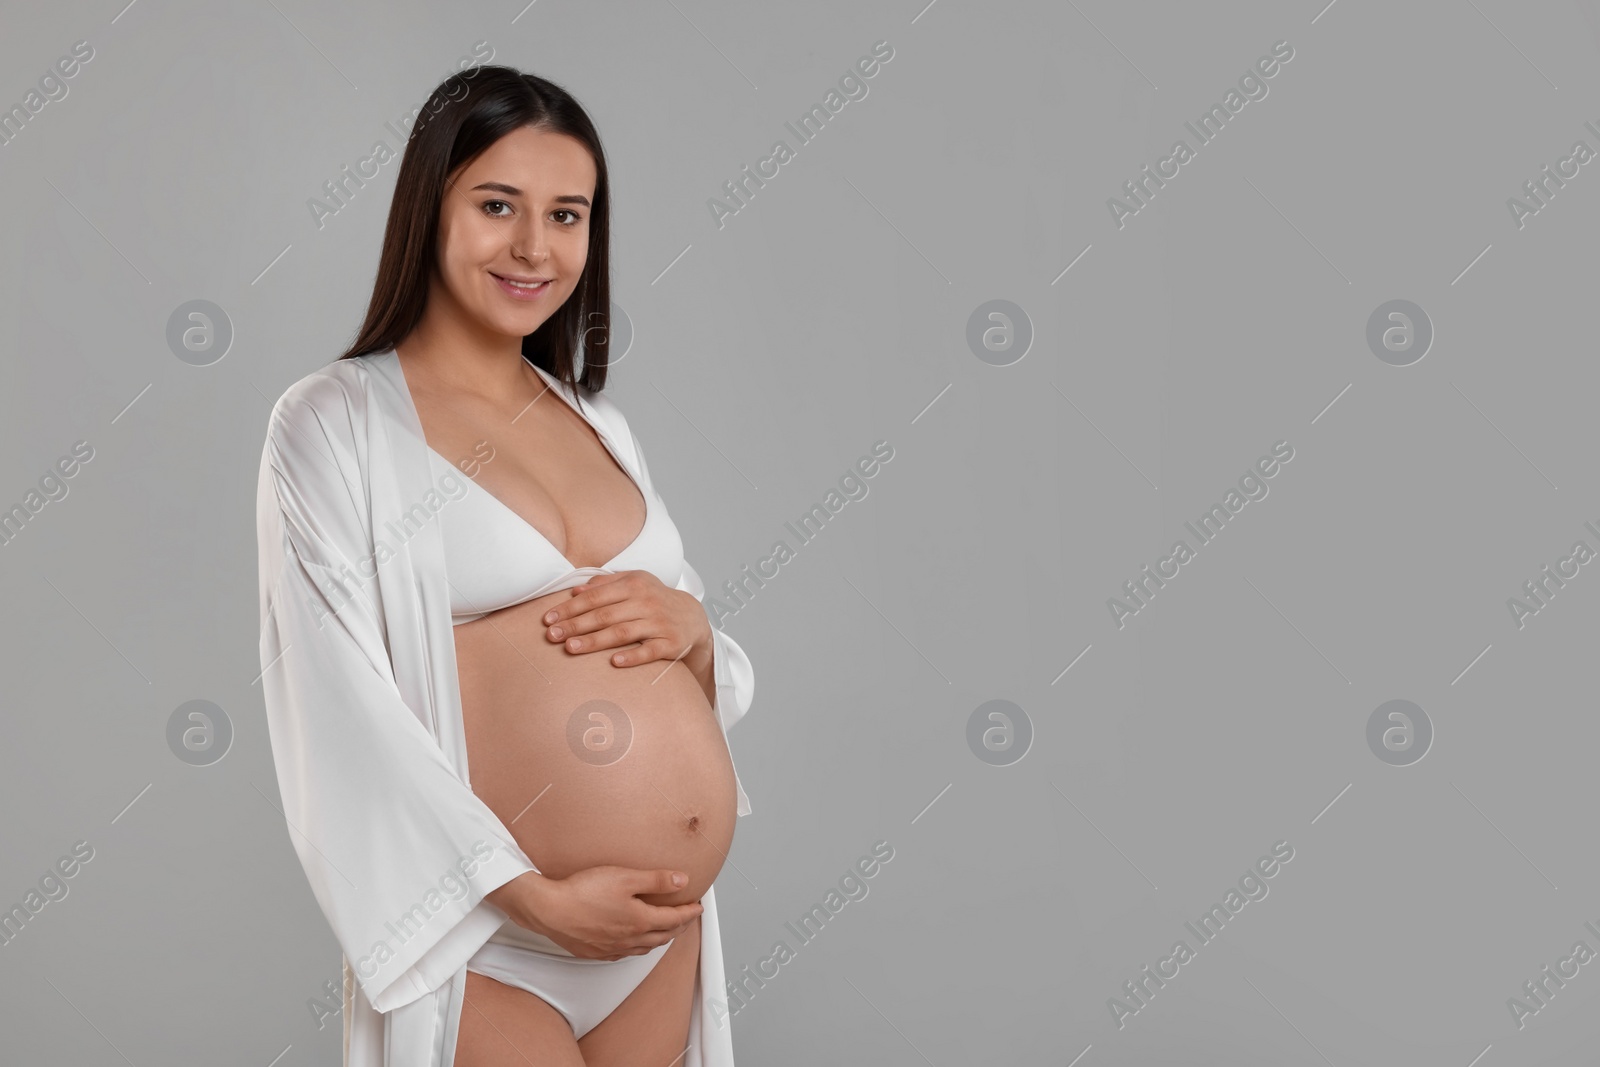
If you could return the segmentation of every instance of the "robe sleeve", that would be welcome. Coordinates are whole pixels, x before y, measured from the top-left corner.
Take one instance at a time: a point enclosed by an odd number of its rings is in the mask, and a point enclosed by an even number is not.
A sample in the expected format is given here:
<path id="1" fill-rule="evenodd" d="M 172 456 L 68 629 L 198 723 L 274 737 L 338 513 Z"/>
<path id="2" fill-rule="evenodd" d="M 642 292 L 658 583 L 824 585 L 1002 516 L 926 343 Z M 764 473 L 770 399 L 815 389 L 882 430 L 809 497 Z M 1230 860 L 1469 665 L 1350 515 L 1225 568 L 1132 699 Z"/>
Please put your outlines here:
<path id="1" fill-rule="evenodd" d="M 754 685 L 753 668 L 748 656 L 733 638 L 712 624 L 714 650 L 714 674 L 716 698 L 715 709 L 720 723 L 725 731 L 744 716 L 752 702 Z M 694 596 L 703 602 L 705 594 L 703 582 L 697 571 L 685 560 L 677 588 Z"/>
<path id="2" fill-rule="evenodd" d="M 725 734 L 732 725 L 744 717 L 753 701 L 754 684 L 753 667 L 748 656 L 736 641 L 713 622 L 713 669 L 715 694 L 714 711 Z M 681 576 L 676 588 L 689 593 L 704 603 L 705 589 L 701 576 L 685 558 Z M 633 444 L 634 454 L 647 485 L 658 501 L 662 499 L 656 491 L 637 436 L 628 431 Z M 735 769 L 738 797 L 738 815 L 750 814 L 751 806 Z M 607 403 L 611 411 L 616 411 L 615 405 Z"/>
<path id="3" fill-rule="evenodd" d="M 300 391 L 291 388 L 273 409 L 259 472 L 257 503 L 263 697 L 284 816 L 312 892 L 368 1000 L 379 1013 L 410 1003 L 446 984 L 507 918 L 483 895 L 535 868 L 497 817 L 458 775 L 416 711 L 402 698 L 389 657 L 378 581 L 371 577 L 371 527 L 347 397 L 338 383 L 323 379 Z M 384 563 L 408 576 L 409 557 L 403 554 Z"/>

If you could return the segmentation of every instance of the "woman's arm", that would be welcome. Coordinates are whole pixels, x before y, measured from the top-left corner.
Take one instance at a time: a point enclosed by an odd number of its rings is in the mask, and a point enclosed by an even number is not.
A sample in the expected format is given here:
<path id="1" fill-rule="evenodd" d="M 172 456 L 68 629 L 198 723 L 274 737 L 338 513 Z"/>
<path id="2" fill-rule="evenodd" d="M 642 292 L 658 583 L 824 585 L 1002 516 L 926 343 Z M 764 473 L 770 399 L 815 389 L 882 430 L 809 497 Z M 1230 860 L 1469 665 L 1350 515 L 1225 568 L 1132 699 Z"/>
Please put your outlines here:
<path id="1" fill-rule="evenodd" d="M 667 869 L 639 869 L 605 865 L 580 870 L 563 879 L 551 879 L 535 871 L 521 876 L 487 894 L 487 898 L 519 925 L 545 936 L 581 958 L 614 959 L 643 953 L 670 940 L 704 911 L 698 900 L 675 905 L 654 905 L 638 899 L 639 894 L 667 895 L 681 888 L 687 878 L 684 872 Z"/>
<path id="2" fill-rule="evenodd" d="M 484 896 L 535 867 L 497 817 L 458 776 L 422 720 L 400 693 L 387 650 L 385 617 L 377 605 L 379 583 L 360 579 L 372 539 L 358 451 L 368 438 L 353 425 L 350 412 L 365 410 L 336 378 L 314 375 L 288 390 L 273 409 L 259 471 L 257 517 L 261 610 L 260 663 L 268 730 L 289 837 L 315 897 L 366 996 L 381 1013 L 409 1003 L 447 982 L 505 920 Z"/>
<path id="3" fill-rule="evenodd" d="M 657 636 L 670 631 L 672 639 L 659 642 L 652 658 L 675 659 L 681 654 L 705 692 L 724 733 L 746 714 L 753 700 L 754 678 L 750 659 L 736 641 L 711 623 L 704 610 L 705 586 L 696 569 L 685 559 L 675 589 L 688 594 L 701 606 L 687 610 L 687 615 L 699 614 L 691 629 L 676 604 L 656 612 Z M 608 638 L 598 620 L 581 621 L 597 601 L 611 602 L 615 589 L 610 594 L 595 596 L 576 590 L 573 598 L 549 612 L 544 620 L 548 626 L 572 619 L 577 625 L 554 637 L 563 640 L 586 633 L 596 633 L 600 649 L 620 641 L 631 642 L 638 638 L 613 632 Z M 590 404 L 605 422 L 612 441 L 629 442 L 642 489 L 651 495 L 665 516 L 667 506 L 654 488 L 642 448 L 617 406 L 602 394 L 589 394 Z M 735 768 L 738 815 L 748 814 L 752 809 Z M 604 575 L 590 582 L 597 587 L 626 585 L 619 575 Z M 709 634 L 709 639 L 695 640 L 688 654 L 680 651 L 691 633 Z M 670 625 L 660 621 L 670 617 Z M 655 607 L 662 607 L 658 596 Z"/>
<path id="4" fill-rule="evenodd" d="M 697 645 L 684 659 L 703 687 L 725 731 L 746 714 L 753 700 L 754 679 L 751 661 L 740 645 L 707 618 L 710 640 L 703 645 Z M 664 513 L 668 510 L 655 488 L 641 443 L 628 426 L 619 408 L 604 393 L 593 397 L 594 406 L 619 428 L 619 437 L 631 442 L 636 463 L 646 489 L 654 494 Z M 697 570 L 685 559 L 681 576 L 676 588 L 688 593 L 703 604 L 706 592 L 704 584 Z M 741 815 L 748 812 L 748 802 L 741 789 Z"/>

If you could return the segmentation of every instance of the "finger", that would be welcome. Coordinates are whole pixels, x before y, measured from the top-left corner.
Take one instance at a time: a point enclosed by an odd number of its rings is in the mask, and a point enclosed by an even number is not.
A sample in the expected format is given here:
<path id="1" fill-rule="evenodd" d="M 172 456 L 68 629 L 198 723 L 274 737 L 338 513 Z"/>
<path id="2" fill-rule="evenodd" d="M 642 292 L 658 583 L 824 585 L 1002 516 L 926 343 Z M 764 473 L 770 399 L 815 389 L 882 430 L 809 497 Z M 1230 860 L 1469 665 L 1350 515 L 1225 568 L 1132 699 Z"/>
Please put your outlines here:
<path id="1" fill-rule="evenodd" d="M 566 651 L 573 653 L 586 653 L 621 647 L 648 639 L 647 631 L 652 626 L 647 620 L 633 620 L 562 640 Z"/>
<path id="2" fill-rule="evenodd" d="M 613 599 L 600 603 L 589 610 L 570 614 L 564 619 L 555 624 L 547 626 L 547 633 L 552 639 L 561 640 L 597 631 L 614 624 L 657 616 L 658 612 L 652 602 L 638 597 L 627 597 L 620 599 Z"/>
<path id="3" fill-rule="evenodd" d="M 622 578 L 633 572 L 624 569 L 623 571 L 607 572 L 600 573 L 590 577 L 582 584 L 572 588 L 575 592 L 584 590 L 592 586 L 601 586 Z"/>
<path id="4" fill-rule="evenodd" d="M 687 876 L 684 872 L 669 868 L 650 869 L 620 868 L 628 872 L 626 883 L 631 895 L 670 893 L 681 889 L 687 882 Z M 665 907 L 657 910 L 670 910 Z"/>
<path id="5" fill-rule="evenodd" d="M 675 939 L 681 932 L 681 926 L 672 930 L 654 931 L 638 936 L 638 947 L 631 950 L 631 954 L 642 954 L 652 950 Z"/>
<path id="6" fill-rule="evenodd" d="M 626 596 L 626 589 L 610 589 L 633 572 L 624 571 L 612 574 L 602 574 L 594 576 L 582 585 L 569 589 L 570 598 L 546 611 L 542 621 L 548 625 L 586 611 L 598 604 L 613 602 Z"/>
<path id="7" fill-rule="evenodd" d="M 555 641 L 561 641 L 576 636 L 597 631 L 613 624 L 659 616 L 652 602 L 633 597 L 608 600 L 595 604 L 590 610 L 571 613 L 546 627 L 546 638 Z"/>
<path id="8" fill-rule="evenodd" d="M 547 626 L 556 625 L 564 622 L 604 604 L 616 602 L 625 598 L 623 590 L 615 587 L 615 583 L 598 589 L 588 589 L 549 609 L 540 620 Z"/>
<path id="9" fill-rule="evenodd" d="M 654 931 L 676 930 L 700 915 L 704 906 L 697 901 L 673 906 L 644 905 L 651 910 L 647 929 Z"/>
<path id="10" fill-rule="evenodd" d="M 612 654 L 610 660 L 613 665 L 619 667 L 636 666 L 661 660 L 677 662 L 692 649 L 693 645 L 689 644 L 675 650 L 673 641 L 664 637 L 652 637 L 644 640 L 634 647 L 623 649 Z"/>

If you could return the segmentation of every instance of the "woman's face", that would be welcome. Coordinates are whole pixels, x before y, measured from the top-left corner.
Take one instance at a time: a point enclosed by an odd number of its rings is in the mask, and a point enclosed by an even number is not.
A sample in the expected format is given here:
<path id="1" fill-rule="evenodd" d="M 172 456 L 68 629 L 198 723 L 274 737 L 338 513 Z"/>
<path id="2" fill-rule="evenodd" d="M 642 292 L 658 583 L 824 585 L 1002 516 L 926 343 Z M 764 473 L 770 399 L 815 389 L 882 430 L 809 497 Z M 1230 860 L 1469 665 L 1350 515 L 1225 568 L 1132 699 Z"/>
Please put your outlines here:
<path id="1" fill-rule="evenodd" d="M 567 135 L 523 126 L 501 138 L 447 181 L 440 209 L 436 294 L 445 296 L 444 305 L 464 319 L 463 325 L 501 335 L 521 337 L 534 332 L 574 293 L 587 260 L 590 213 L 596 185 L 595 163 L 582 143 Z M 543 283 L 531 290 L 510 283 L 543 279 Z"/>

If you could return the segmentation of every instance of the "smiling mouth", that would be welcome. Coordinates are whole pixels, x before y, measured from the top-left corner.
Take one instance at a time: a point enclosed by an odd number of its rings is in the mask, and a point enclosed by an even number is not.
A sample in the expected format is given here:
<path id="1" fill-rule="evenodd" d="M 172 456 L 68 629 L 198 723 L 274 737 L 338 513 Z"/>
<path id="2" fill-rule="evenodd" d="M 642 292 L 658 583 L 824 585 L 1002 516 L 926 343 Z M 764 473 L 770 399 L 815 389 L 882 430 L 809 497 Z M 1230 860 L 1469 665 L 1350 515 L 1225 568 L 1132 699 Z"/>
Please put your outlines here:
<path id="1" fill-rule="evenodd" d="M 544 279 L 536 281 L 518 281 L 490 272 L 500 288 L 516 299 L 527 299 L 541 295 L 547 291 L 552 279 Z"/>
<path id="2" fill-rule="evenodd" d="M 521 281 L 498 275 L 492 275 L 498 279 L 519 288 L 528 289 L 535 289 L 549 283 L 549 279 L 541 279 L 529 281 Z"/>

